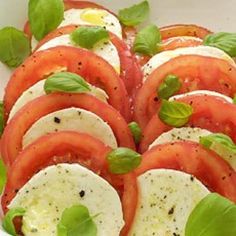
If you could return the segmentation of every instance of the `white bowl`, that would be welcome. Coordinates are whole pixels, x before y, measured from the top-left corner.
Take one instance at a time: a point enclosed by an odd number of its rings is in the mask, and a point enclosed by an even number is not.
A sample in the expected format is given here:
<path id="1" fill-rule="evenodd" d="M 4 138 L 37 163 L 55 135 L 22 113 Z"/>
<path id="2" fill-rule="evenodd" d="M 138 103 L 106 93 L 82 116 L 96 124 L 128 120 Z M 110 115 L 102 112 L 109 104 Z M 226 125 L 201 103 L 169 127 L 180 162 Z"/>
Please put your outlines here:
<path id="1" fill-rule="evenodd" d="M 149 0 L 151 7 L 151 11 L 150 22 L 157 24 L 159 26 L 181 23 L 188 23 L 201 25 L 214 31 L 236 32 L 236 25 L 235 27 L 236 17 L 235 10 L 236 4 L 236 0 L 219 1 L 211 0 Z M 28 0 L 0 0 L 0 28 L 11 25 L 22 29 L 24 24 L 27 19 L 27 6 Z M 142 0 L 128 0 L 124 1 L 118 0 L 98 0 L 93 2 L 99 3 L 116 12 L 120 9 L 141 1 Z M 0 100 L 3 96 L 4 89 L 11 73 L 12 73 L 7 67 L 0 63 Z M 0 235 L 5 236 L 7 235 L 0 230 Z"/>

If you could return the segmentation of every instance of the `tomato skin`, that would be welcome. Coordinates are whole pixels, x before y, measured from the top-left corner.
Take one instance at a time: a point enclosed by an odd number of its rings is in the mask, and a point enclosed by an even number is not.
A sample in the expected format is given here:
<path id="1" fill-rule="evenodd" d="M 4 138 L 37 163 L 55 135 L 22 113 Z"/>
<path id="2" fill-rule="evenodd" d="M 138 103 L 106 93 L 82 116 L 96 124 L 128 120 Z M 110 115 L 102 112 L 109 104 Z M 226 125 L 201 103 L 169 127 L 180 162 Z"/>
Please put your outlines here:
<path id="1" fill-rule="evenodd" d="M 131 119 L 130 108 L 130 103 L 126 89 L 121 79 L 110 64 L 90 51 L 78 48 L 68 47 L 56 47 L 45 51 L 35 53 L 25 61 L 23 65 L 16 69 L 11 78 L 5 90 L 4 105 L 6 118 L 7 118 L 12 107 L 21 94 L 27 89 L 33 85 L 56 71 L 64 70 L 78 74 L 85 78 L 88 82 L 105 90 L 109 96 L 108 103 L 115 107 L 128 121 Z"/>
<path id="2" fill-rule="evenodd" d="M 110 11 L 106 9 L 106 8 L 96 3 L 88 1 L 84 1 L 72 0 L 64 0 L 65 10 L 68 10 L 73 8 L 78 9 L 89 8 L 93 8 L 104 9 L 108 11 Z M 109 12 L 113 14 L 115 13 Z"/>
<path id="3" fill-rule="evenodd" d="M 192 142 L 188 142 L 178 141 L 180 142 L 169 143 L 161 145 L 157 145 L 148 151 L 143 154 L 142 164 L 138 168 L 136 172 L 138 176 L 151 169 L 163 168 L 170 169 L 179 170 L 191 174 L 200 180 L 204 184 L 212 191 L 215 191 L 233 201 L 236 202 L 236 172 L 230 167 L 228 163 L 212 151 L 204 148 L 200 145 L 196 143 Z"/>
<path id="4" fill-rule="evenodd" d="M 163 40 L 173 37 L 182 36 L 190 36 L 197 37 L 203 39 L 209 34 L 213 33 L 209 30 L 200 26 L 188 24 L 177 24 L 175 25 L 171 25 L 160 28 L 160 32 Z"/>
<path id="5" fill-rule="evenodd" d="M 190 118 L 188 123 L 184 126 L 197 127 L 208 130 L 212 132 L 223 133 L 229 136 L 236 142 L 236 107 L 235 105 L 225 101 L 224 99 L 213 96 L 205 95 L 193 95 L 178 99 L 175 101 L 187 103 L 193 107 L 193 113 Z M 160 135 L 164 132 L 166 132 L 173 127 L 166 125 L 159 119 L 158 115 L 154 115 L 145 128 L 143 132 L 143 138 L 140 144 L 140 151 L 142 152 L 146 151 L 151 143 Z"/>
<path id="6" fill-rule="evenodd" d="M 10 121 L 6 127 L 2 137 L 2 155 L 5 163 L 9 166 L 13 163 L 22 148 L 22 139 L 27 130 L 39 119 L 44 116 L 55 111 L 71 107 L 76 107 L 84 109 L 92 112 L 96 114 L 109 124 L 114 133 L 117 140 L 119 146 L 127 147 L 135 150 L 135 146 L 132 135 L 129 129 L 127 124 L 121 115 L 115 109 L 99 100 L 93 96 L 86 94 L 68 94 L 52 93 L 52 94 L 43 96 L 36 99 L 30 102 L 23 107 Z"/>
<path id="7" fill-rule="evenodd" d="M 178 76 L 182 83 L 181 89 L 177 93 L 184 93 L 195 90 L 199 90 L 203 89 L 215 91 L 224 94 L 228 96 L 233 97 L 236 92 L 236 68 L 226 61 L 216 58 L 206 57 L 195 55 L 186 55 L 171 59 L 166 63 L 155 69 L 147 79 L 141 88 L 138 92 L 135 103 L 134 117 L 143 130 L 147 124 L 152 117 L 157 111 L 159 106 L 160 106 L 160 102 L 157 96 L 157 90 L 163 80 L 167 75 L 172 74 Z"/>
<path id="8" fill-rule="evenodd" d="M 112 33 L 110 31 L 110 39 L 113 44 L 116 48 L 118 52 L 120 58 L 121 66 L 121 77 L 123 81 L 130 96 L 133 97 L 135 94 L 137 90 L 141 85 L 142 81 L 142 74 L 141 69 L 135 57 L 131 52 L 125 43 L 125 42 Z M 74 30 L 80 27 L 79 25 L 67 25 L 69 26 L 62 27 L 50 33 L 42 40 L 39 43 L 35 49 L 35 51 L 41 47 L 44 44 L 52 39 L 60 36 L 63 35 L 72 33 Z"/>

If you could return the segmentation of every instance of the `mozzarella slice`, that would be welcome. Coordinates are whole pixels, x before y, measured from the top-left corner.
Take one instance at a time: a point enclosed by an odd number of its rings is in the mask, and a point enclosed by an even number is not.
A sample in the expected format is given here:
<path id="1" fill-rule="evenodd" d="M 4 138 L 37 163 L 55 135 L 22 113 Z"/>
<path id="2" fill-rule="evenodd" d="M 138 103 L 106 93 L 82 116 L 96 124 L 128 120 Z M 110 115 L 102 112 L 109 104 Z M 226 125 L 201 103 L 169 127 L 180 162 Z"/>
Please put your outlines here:
<path id="1" fill-rule="evenodd" d="M 205 129 L 197 128 L 185 127 L 181 127 L 183 128 L 174 128 L 167 132 L 161 134 L 149 147 L 149 149 L 150 149 L 157 145 L 171 142 L 180 141 L 190 141 L 194 142 L 199 143 L 201 137 L 207 136 L 213 133 Z M 234 170 L 236 171 L 236 154 L 232 152 L 226 148 L 222 145 L 221 144 L 213 143 L 210 148 L 210 149 L 216 153 L 231 165 Z"/>
<path id="2" fill-rule="evenodd" d="M 234 66 L 236 66 L 236 65 L 233 59 L 227 54 L 223 51 L 217 48 L 208 46 L 196 46 L 194 47 L 178 48 L 178 49 L 166 51 L 160 53 L 153 56 L 142 68 L 144 76 L 143 79 L 144 82 L 147 78 L 154 70 L 170 60 L 179 56 L 184 55 L 198 55 L 208 57 L 212 57 L 222 59 L 227 61 Z"/>
<path id="3" fill-rule="evenodd" d="M 41 96 L 45 95 L 44 86 L 46 80 L 41 80 L 25 91 L 18 99 L 12 108 L 11 112 L 10 113 L 8 121 L 25 105 L 29 102 Z M 101 89 L 96 87 L 89 84 L 91 91 L 85 93 L 87 93 L 93 95 L 97 98 L 106 103 L 107 103 L 107 99 L 109 98 L 105 91 Z"/>
<path id="4" fill-rule="evenodd" d="M 114 67 L 114 69 L 118 72 L 116 73 L 120 73 L 120 60 L 117 49 L 116 48 L 110 41 L 102 41 L 104 42 L 99 42 L 95 45 L 91 51 L 92 51 L 96 54 L 101 57 Z M 39 51 L 48 49 L 53 47 L 60 46 L 70 46 L 75 47 L 75 45 L 71 42 L 69 33 L 68 35 L 64 35 L 54 38 L 51 40 L 42 45 L 38 50 Z"/>
<path id="5" fill-rule="evenodd" d="M 197 41 L 201 43 L 203 40 L 200 38 L 192 36 L 176 36 L 174 37 L 169 38 L 165 40 L 164 39 L 164 43 L 172 43 L 174 41 L 178 41 L 176 40 L 184 42 L 188 40 Z"/>
<path id="6" fill-rule="evenodd" d="M 96 138 L 100 140 L 104 143 L 113 148 L 117 148 L 117 142 L 114 134 L 110 126 L 98 116 L 95 114 L 86 110 L 78 108 L 68 108 L 66 109 L 60 110 L 49 114 L 43 117 L 34 123 L 32 127 L 27 131 L 23 138 L 23 147 L 25 147 L 40 137 L 49 133 L 57 132 L 62 131 L 77 131 L 83 133 L 87 133 Z"/>
<path id="7" fill-rule="evenodd" d="M 138 177 L 139 200 L 133 226 L 128 236 L 149 236 L 153 235 L 164 236 L 172 236 L 176 235 L 180 236 L 184 236 L 184 231 L 187 220 L 190 214 L 195 207 L 209 192 L 203 184 L 191 175 L 178 171 L 163 169 L 154 169 L 156 170 L 151 170 Z"/>
<path id="8" fill-rule="evenodd" d="M 63 211 L 73 205 L 81 204 L 87 207 L 91 216 L 96 216 L 93 219 L 96 224 L 98 232 L 97 235 L 100 236 L 108 235 L 113 236 L 119 236 L 119 233 L 124 224 L 121 203 L 118 195 L 114 188 L 106 181 L 91 171 L 77 164 L 60 164 L 55 166 L 51 166 L 41 171 L 31 178 L 29 182 L 21 188 L 8 207 L 11 209 L 15 207 L 21 207 L 27 210 L 23 218 L 23 225 L 22 230 L 25 236 L 53 236 L 57 235 L 56 230 L 57 225 L 60 220 Z"/>
<path id="9" fill-rule="evenodd" d="M 230 103 L 233 103 L 233 99 L 227 96 L 217 92 L 208 90 L 197 90 L 190 92 L 186 93 L 173 96 L 169 98 L 169 101 L 172 101 L 180 99 L 188 96 L 195 95 L 207 95 L 217 97 L 223 98 L 225 100 Z"/>

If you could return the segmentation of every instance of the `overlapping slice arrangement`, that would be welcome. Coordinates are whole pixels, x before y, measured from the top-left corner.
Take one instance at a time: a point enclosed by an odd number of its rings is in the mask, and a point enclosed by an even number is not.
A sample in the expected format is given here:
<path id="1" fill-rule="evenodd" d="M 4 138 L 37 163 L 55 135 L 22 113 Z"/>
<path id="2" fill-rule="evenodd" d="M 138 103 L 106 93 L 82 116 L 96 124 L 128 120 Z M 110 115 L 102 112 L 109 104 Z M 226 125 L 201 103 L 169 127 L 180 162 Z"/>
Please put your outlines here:
<path id="1" fill-rule="evenodd" d="M 144 20 L 147 14 L 149 5 L 146 1 L 127 9 L 121 10 L 118 16 L 103 7 L 91 2 L 79 1 L 48 1 L 59 9 L 63 3 L 63 19 L 52 29 L 47 25 L 42 29 L 34 22 L 35 6 L 42 3 L 31 0 L 29 5 L 30 13 L 25 29 L 32 46 L 32 53 L 13 73 L 5 90 L 4 103 L 4 115 L 5 125 L 1 140 L 1 156 L 7 171 L 7 179 L 1 201 L 4 213 L 3 228 L 11 235 L 18 233 L 29 235 L 88 235 L 92 236 L 123 235 L 138 236 L 165 235 L 182 236 L 213 235 L 235 235 L 236 207 L 236 107 L 234 103 L 236 91 L 236 65 L 232 57 L 236 56 L 236 45 L 235 34 L 225 34 L 231 40 L 228 47 L 224 48 L 225 43 L 218 42 L 226 36 L 221 33 L 215 34 L 204 28 L 193 25 L 174 25 L 161 28 L 151 25 L 137 33 L 134 26 Z M 215 224 L 208 226 L 208 216 Z M 221 225 L 221 229 L 214 229 L 217 224 Z M 223 213 L 220 219 L 214 217 Z M 200 234 L 198 230 L 203 230 L 204 234 Z M 44 5 L 46 10 L 51 6 Z M 224 228 L 224 223 L 230 225 Z"/>

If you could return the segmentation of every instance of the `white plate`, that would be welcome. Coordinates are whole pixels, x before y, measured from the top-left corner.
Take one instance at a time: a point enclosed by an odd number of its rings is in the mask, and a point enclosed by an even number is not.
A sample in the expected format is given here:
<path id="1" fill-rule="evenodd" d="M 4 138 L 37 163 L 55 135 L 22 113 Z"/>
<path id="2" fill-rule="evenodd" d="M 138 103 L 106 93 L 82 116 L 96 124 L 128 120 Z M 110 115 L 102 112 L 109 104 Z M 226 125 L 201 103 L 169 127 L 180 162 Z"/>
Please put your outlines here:
<path id="1" fill-rule="evenodd" d="M 184 23 L 188 23 L 201 25 L 214 31 L 236 32 L 236 24 L 235 26 L 236 18 L 235 10 L 236 4 L 236 0 L 219 1 L 213 0 L 149 0 L 151 7 L 151 13 L 150 22 L 154 23 L 160 26 L 171 24 Z M 28 0 L 0 0 L 0 28 L 11 25 L 22 29 L 27 17 L 27 6 Z M 129 6 L 142 0 L 128 0 L 124 1 L 120 0 L 97 0 L 96 2 L 102 4 L 116 12 L 121 8 Z M 11 73 L 7 67 L 0 63 L 0 99 L 2 98 L 4 89 Z M 0 231 L 0 235 L 4 236 L 7 235 Z"/>

